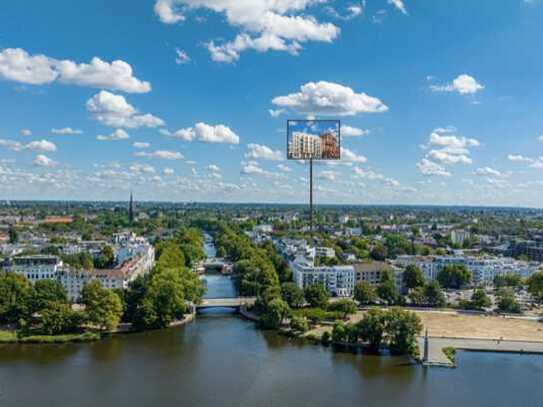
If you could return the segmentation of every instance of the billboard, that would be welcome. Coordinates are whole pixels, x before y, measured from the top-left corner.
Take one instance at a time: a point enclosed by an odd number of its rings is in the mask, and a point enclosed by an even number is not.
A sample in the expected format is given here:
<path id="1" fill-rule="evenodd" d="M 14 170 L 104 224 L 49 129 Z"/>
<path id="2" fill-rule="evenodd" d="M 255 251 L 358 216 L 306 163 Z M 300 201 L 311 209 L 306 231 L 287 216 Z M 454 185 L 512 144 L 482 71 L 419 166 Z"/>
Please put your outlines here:
<path id="1" fill-rule="evenodd" d="M 341 155 L 340 132 L 340 120 L 288 120 L 287 125 L 287 158 L 293 160 L 339 160 Z"/>

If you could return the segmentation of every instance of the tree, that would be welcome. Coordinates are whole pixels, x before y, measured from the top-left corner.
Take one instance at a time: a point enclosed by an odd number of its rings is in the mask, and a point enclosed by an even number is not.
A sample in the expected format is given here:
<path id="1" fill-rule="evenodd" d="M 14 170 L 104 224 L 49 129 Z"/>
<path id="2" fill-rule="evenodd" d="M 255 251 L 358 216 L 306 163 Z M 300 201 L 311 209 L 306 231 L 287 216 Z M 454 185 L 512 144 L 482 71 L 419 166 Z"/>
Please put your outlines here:
<path id="1" fill-rule="evenodd" d="M 382 244 L 378 242 L 379 243 L 376 243 L 372 250 L 371 249 L 370 255 L 374 260 L 379 261 L 383 261 L 386 259 L 387 255 L 387 251 L 386 247 Z"/>
<path id="2" fill-rule="evenodd" d="M 357 310 L 357 307 L 355 302 L 349 299 L 341 299 L 328 305 L 328 310 L 330 311 L 337 312 L 341 313 L 344 319 L 349 315 L 355 314 Z"/>
<path id="3" fill-rule="evenodd" d="M 516 299 L 514 294 L 511 290 L 503 289 L 498 292 L 498 303 L 497 303 L 499 311 L 505 313 L 521 313 L 521 309 L 519 304 Z"/>
<path id="4" fill-rule="evenodd" d="M 354 292 L 354 299 L 361 304 L 369 304 L 374 303 L 377 299 L 377 295 L 374 288 L 370 284 L 366 282 L 360 282 L 355 285 Z"/>
<path id="5" fill-rule="evenodd" d="M 410 264 L 405 269 L 403 273 L 403 280 L 404 284 L 407 289 L 413 289 L 424 285 L 424 278 L 421 270 L 418 266 Z"/>
<path id="6" fill-rule="evenodd" d="M 286 301 L 291 308 L 301 308 L 304 304 L 305 300 L 304 297 L 304 291 L 300 288 L 293 282 L 286 282 L 281 285 L 281 295 L 284 301 Z"/>
<path id="7" fill-rule="evenodd" d="M 446 299 L 444 295 L 441 287 L 438 281 L 430 281 L 425 285 L 424 290 L 424 294 L 425 302 L 428 306 L 435 307 L 444 307 L 446 304 Z"/>
<path id="8" fill-rule="evenodd" d="M 471 308 L 478 310 L 482 310 L 482 309 L 490 307 L 491 303 L 491 301 L 484 290 L 485 289 L 478 289 L 474 290 L 470 303 L 471 303 Z"/>
<path id="9" fill-rule="evenodd" d="M 272 329 L 276 329 L 280 327 L 283 321 L 288 315 L 290 311 L 288 304 L 280 298 L 275 298 L 269 302 L 266 306 L 262 316 L 261 317 L 261 321 L 262 325 L 266 328 Z"/>
<path id="10" fill-rule="evenodd" d="M 393 309 L 388 311 L 386 329 L 386 333 L 389 339 L 391 352 L 398 354 L 405 354 L 410 352 L 416 344 L 416 338 L 422 330 L 422 324 L 419 317 L 415 313 L 399 309 Z"/>
<path id="11" fill-rule="evenodd" d="M 344 323 L 340 321 L 339 321 L 334 324 L 331 337 L 333 342 L 339 343 L 341 342 L 345 342 L 347 334 L 346 329 L 346 327 Z"/>
<path id="12" fill-rule="evenodd" d="M 470 282 L 471 278 L 471 274 L 465 265 L 459 265 L 448 265 L 444 267 L 438 272 L 437 279 L 441 285 L 441 286 L 445 288 L 458 289 Z"/>
<path id="13" fill-rule="evenodd" d="M 305 288 L 304 293 L 305 299 L 312 307 L 316 307 L 325 309 L 328 303 L 329 299 L 329 295 L 324 285 L 322 284 L 312 284 Z"/>
<path id="14" fill-rule="evenodd" d="M 395 283 L 391 280 L 387 279 L 381 283 L 377 288 L 377 294 L 380 299 L 390 305 L 394 304 L 398 301 L 399 295 L 398 288 L 397 290 Z"/>
<path id="15" fill-rule="evenodd" d="M 521 285 L 522 281 L 521 277 L 519 275 L 511 273 L 507 273 L 509 274 L 501 275 L 496 275 L 494 279 L 494 284 L 497 288 L 506 287 L 517 287 Z"/>
<path id="16" fill-rule="evenodd" d="M 532 296 L 539 304 L 543 303 L 543 270 L 533 274 L 527 279 L 527 290 Z"/>
<path id="17" fill-rule="evenodd" d="M 19 236 L 17 230 L 14 228 L 16 227 L 10 227 L 9 230 L 8 235 L 9 233 L 9 242 L 10 244 L 14 244 L 18 243 L 19 239 Z"/>
<path id="18" fill-rule="evenodd" d="M 115 292 L 102 287 L 99 281 L 94 280 L 84 285 L 82 292 L 82 302 L 85 306 L 85 312 L 90 323 L 95 325 L 102 329 L 112 330 L 117 327 L 122 315 L 123 309 L 121 300 Z"/>
<path id="19" fill-rule="evenodd" d="M 412 289 L 411 289 L 408 295 L 411 304 L 414 305 L 419 306 L 426 305 L 425 287 L 417 287 Z"/>
<path id="20" fill-rule="evenodd" d="M 303 333 L 307 332 L 309 329 L 309 325 L 306 319 L 302 317 L 293 316 L 290 321 L 290 326 L 293 331 L 295 331 Z"/>
<path id="21" fill-rule="evenodd" d="M 113 267 L 115 263 L 115 255 L 113 250 L 111 246 L 105 245 L 102 249 L 100 254 L 94 261 L 94 266 L 99 269 L 105 269 Z"/>
<path id="22" fill-rule="evenodd" d="M 49 302 L 46 309 L 41 310 L 41 320 L 43 332 L 49 335 L 55 335 L 74 332 L 78 330 L 80 326 L 84 321 L 83 313 L 72 310 L 70 305 L 64 302 Z"/>
<path id="23" fill-rule="evenodd" d="M 370 309 L 364 316 L 362 320 L 358 322 L 358 327 L 360 338 L 369 344 L 370 351 L 378 352 L 383 340 L 383 335 L 386 325 L 386 312 L 376 309 Z"/>
<path id="24" fill-rule="evenodd" d="M 27 321 L 31 314 L 31 309 L 32 287 L 26 278 L 15 273 L 0 273 L 0 323 L 17 323 Z"/>
<path id="25" fill-rule="evenodd" d="M 34 289 L 32 294 L 31 305 L 32 312 L 38 312 L 41 310 L 48 308 L 51 303 L 62 304 L 68 304 L 69 302 L 65 288 L 63 287 L 61 283 L 55 280 L 46 279 L 37 281 L 34 285 Z"/>

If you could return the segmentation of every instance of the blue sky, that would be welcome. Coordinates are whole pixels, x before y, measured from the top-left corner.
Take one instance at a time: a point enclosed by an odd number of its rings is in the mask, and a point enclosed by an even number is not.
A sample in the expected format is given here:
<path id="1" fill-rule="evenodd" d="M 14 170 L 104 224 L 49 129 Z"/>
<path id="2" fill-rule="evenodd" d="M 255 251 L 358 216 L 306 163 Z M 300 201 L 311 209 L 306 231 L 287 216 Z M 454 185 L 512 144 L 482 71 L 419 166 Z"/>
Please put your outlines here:
<path id="1" fill-rule="evenodd" d="M 543 195 L 543 119 L 542 76 L 543 0 L 439 0 L 433 1 L 395 0 L 164 0 L 75 2 L 64 0 L 51 2 L 20 0 L 0 6 L 0 199 L 125 199 L 131 188 L 139 200 L 258 202 L 304 202 L 307 198 L 307 165 L 286 160 L 286 119 L 340 119 L 342 124 L 342 162 L 321 163 L 316 167 L 317 202 L 366 204 L 399 203 L 541 206 Z"/>

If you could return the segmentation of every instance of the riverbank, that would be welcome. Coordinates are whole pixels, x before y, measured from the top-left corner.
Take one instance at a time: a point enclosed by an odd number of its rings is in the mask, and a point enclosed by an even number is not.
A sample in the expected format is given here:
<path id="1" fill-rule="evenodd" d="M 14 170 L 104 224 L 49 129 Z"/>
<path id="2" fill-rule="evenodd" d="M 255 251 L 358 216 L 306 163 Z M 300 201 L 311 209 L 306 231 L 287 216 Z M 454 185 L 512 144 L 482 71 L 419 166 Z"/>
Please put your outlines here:
<path id="1" fill-rule="evenodd" d="M 94 332 L 87 332 L 75 334 L 55 335 L 31 335 L 21 336 L 17 331 L 0 331 L 0 344 L 11 344 L 15 343 L 28 344 L 51 344 L 74 343 L 93 342 L 101 339 L 101 334 Z"/>

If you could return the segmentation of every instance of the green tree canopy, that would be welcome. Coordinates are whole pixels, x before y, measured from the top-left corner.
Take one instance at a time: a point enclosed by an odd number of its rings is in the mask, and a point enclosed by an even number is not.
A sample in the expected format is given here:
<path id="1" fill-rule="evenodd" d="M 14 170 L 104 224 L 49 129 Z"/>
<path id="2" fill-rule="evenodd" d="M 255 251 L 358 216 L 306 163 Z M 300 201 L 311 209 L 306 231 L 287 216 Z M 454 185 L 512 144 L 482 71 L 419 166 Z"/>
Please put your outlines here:
<path id="1" fill-rule="evenodd" d="M 123 306 L 120 297 L 113 291 L 102 287 L 99 281 L 94 280 L 84 285 L 82 292 L 82 302 L 85 306 L 85 312 L 90 323 L 96 325 L 101 329 L 114 330 L 120 321 L 123 311 Z"/>
<path id="2" fill-rule="evenodd" d="M 305 301 L 304 296 L 304 291 L 300 288 L 293 282 L 286 282 L 281 285 L 281 295 L 284 301 L 286 301 L 291 308 L 301 308 L 304 304 Z"/>
<path id="3" fill-rule="evenodd" d="M 458 289 L 467 284 L 471 281 L 471 274 L 465 265 L 447 265 L 441 269 L 438 273 L 437 278 L 442 287 L 447 288 L 454 289 Z"/>
<path id="4" fill-rule="evenodd" d="M 322 284 L 314 284 L 307 286 L 304 290 L 304 295 L 306 300 L 312 307 L 316 307 L 324 309 L 327 307 L 329 299 L 329 295 L 324 285 Z"/>
<path id="5" fill-rule="evenodd" d="M 407 289 L 413 289 L 417 287 L 422 287 L 424 284 L 424 279 L 423 274 L 421 270 L 418 266 L 410 264 L 405 269 L 403 273 L 403 280 L 404 284 Z"/>
<path id="6" fill-rule="evenodd" d="M 0 272 L 0 323 L 18 323 L 29 319 L 31 312 L 31 303 L 33 288 L 26 278 L 15 273 Z"/>
<path id="7" fill-rule="evenodd" d="M 48 279 L 40 280 L 35 283 L 31 301 L 31 306 L 32 312 L 38 312 L 41 310 L 48 308 L 51 303 L 62 304 L 68 304 L 69 302 L 67 294 L 65 289 L 59 281 Z"/>
<path id="8" fill-rule="evenodd" d="M 538 303 L 543 303 L 543 270 L 533 274 L 527 279 L 527 290 Z"/>
<path id="9" fill-rule="evenodd" d="M 377 295 L 374 288 L 370 284 L 366 282 L 360 282 L 355 285 L 354 292 L 354 299 L 363 305 L 370 304 L 374 303 L 377 299 Z"/>

